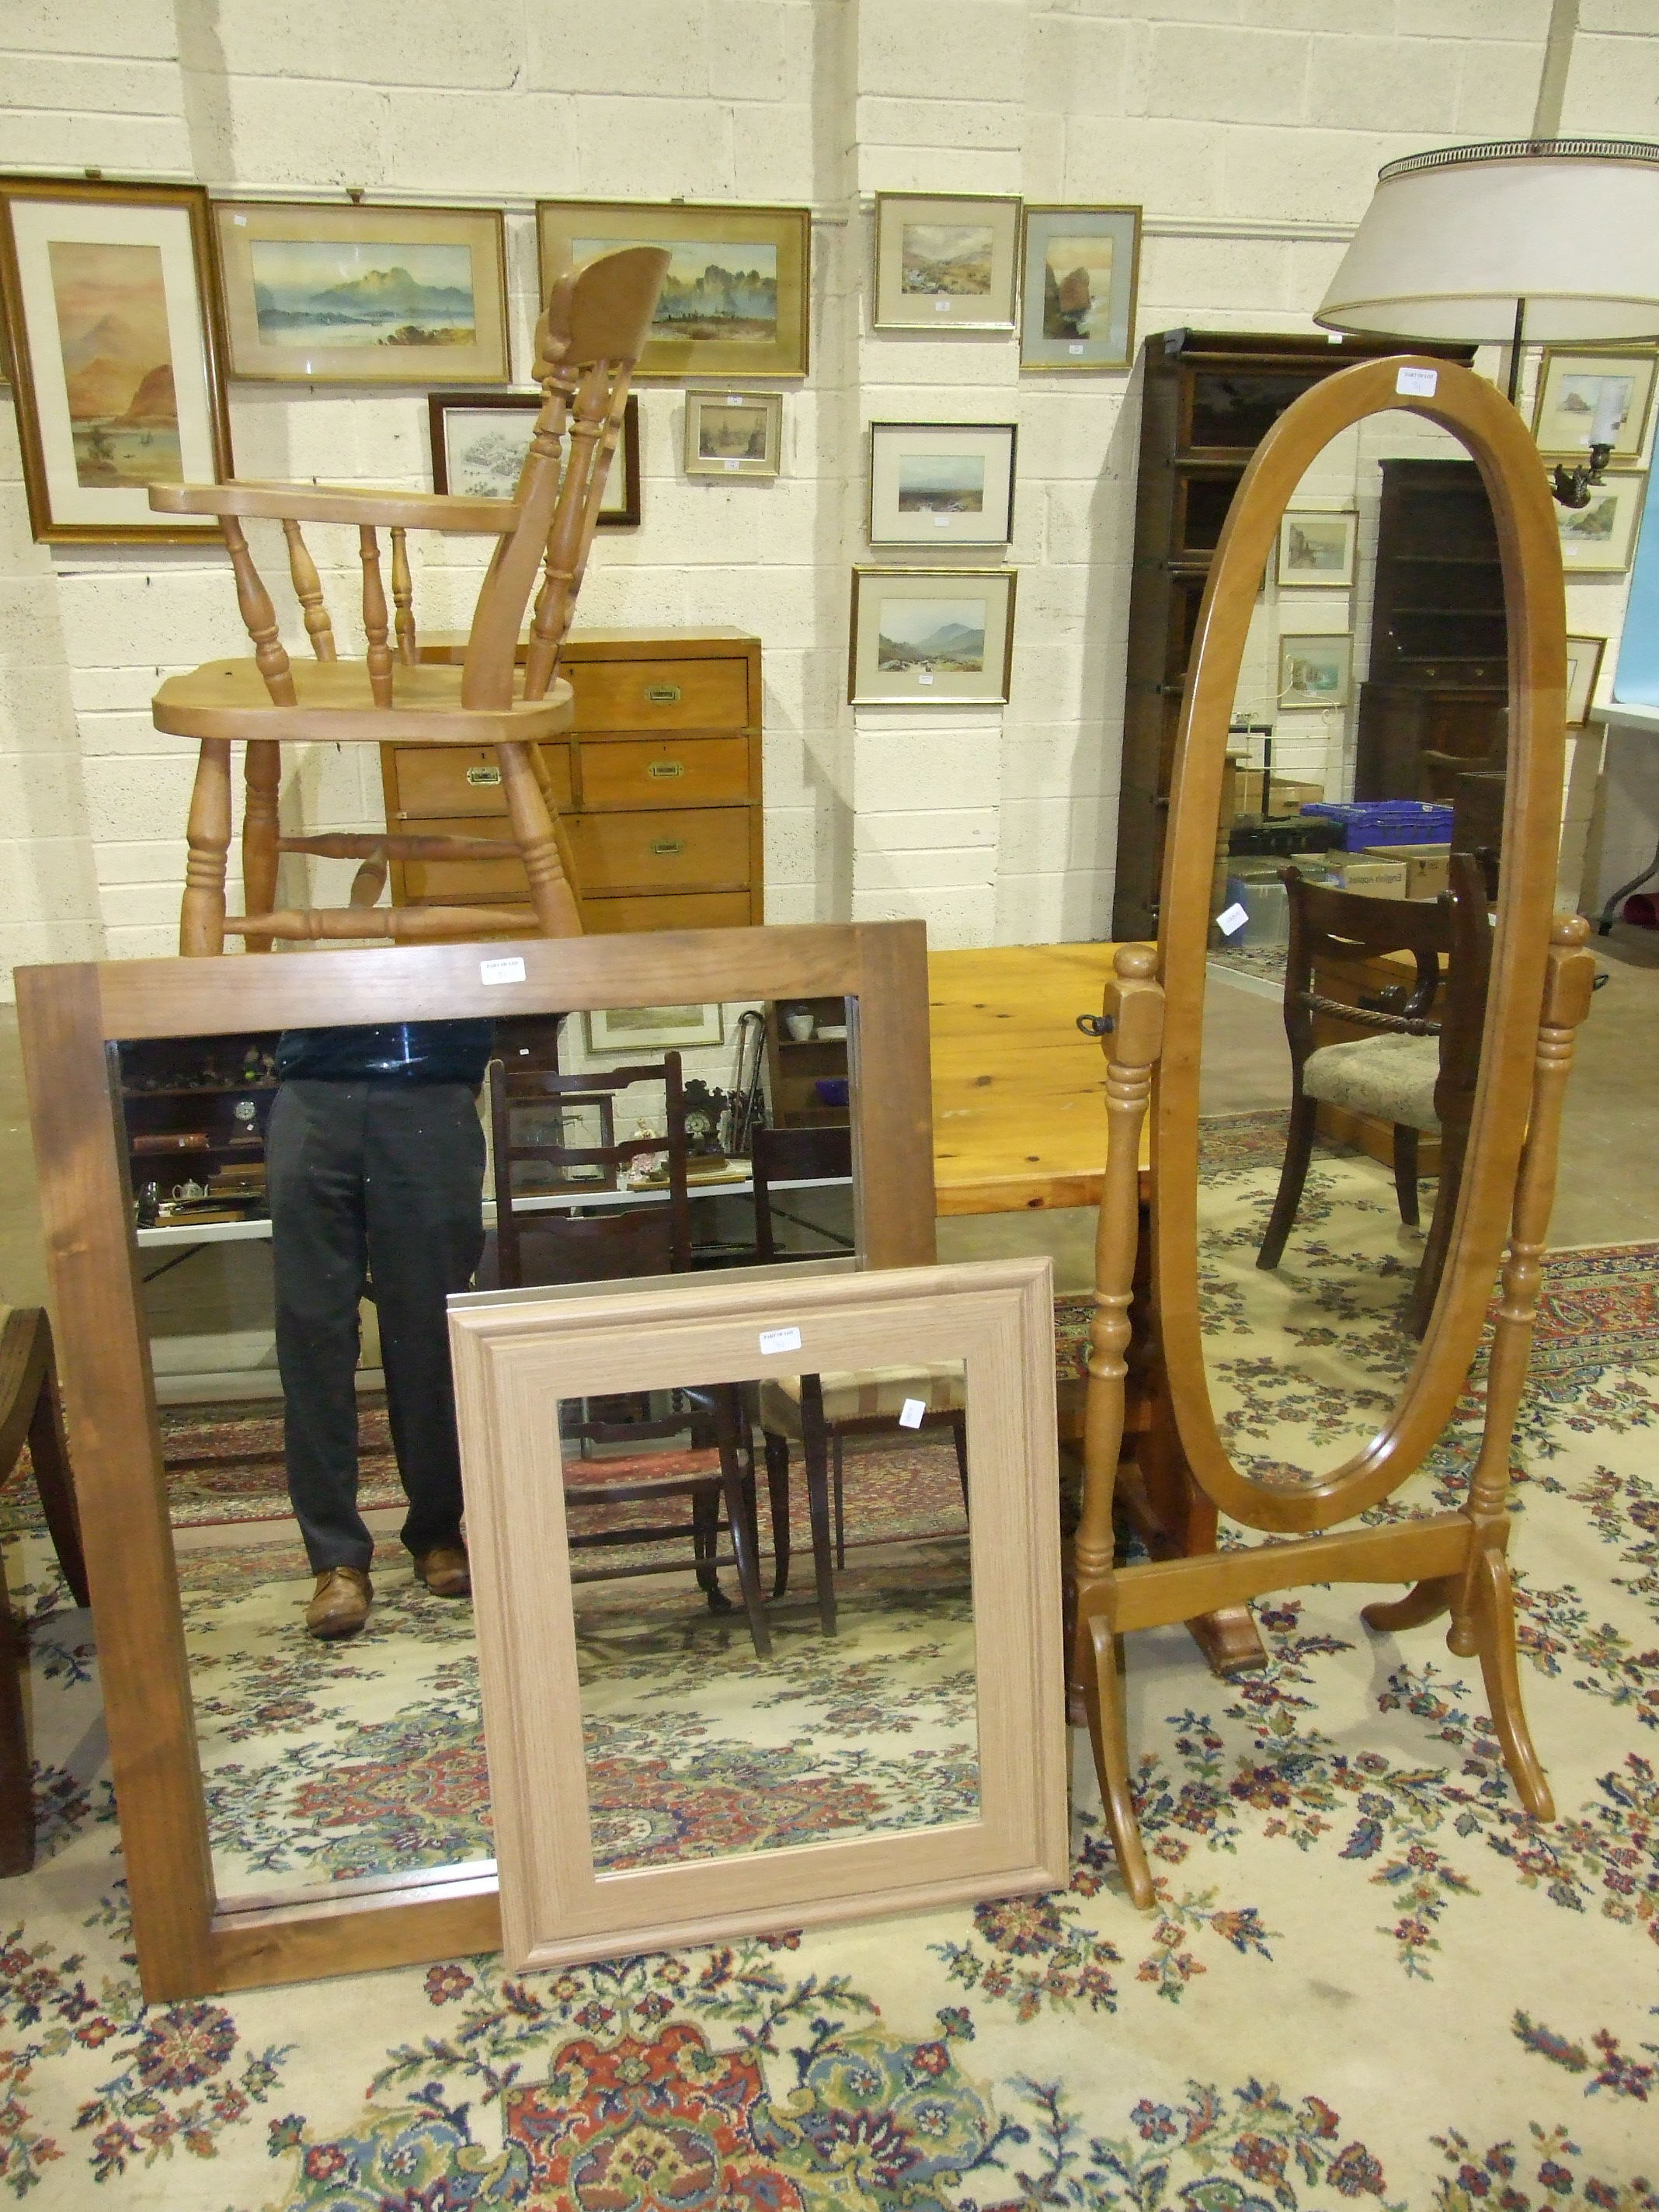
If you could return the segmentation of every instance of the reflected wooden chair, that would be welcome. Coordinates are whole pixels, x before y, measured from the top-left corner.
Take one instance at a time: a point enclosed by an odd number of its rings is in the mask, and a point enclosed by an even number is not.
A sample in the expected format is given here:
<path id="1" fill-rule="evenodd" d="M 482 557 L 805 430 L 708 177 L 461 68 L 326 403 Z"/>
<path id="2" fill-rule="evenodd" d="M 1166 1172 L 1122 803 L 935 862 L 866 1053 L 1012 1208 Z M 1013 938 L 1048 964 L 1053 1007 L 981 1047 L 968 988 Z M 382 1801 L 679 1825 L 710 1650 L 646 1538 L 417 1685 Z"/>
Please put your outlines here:
<path id="1" fill-rule="evenodd" d="M 573 691 L 558 674 L 632 375 L 669 260 L 664 250 L 642 246 L 609 255 L 556 284 L 537 331 L 534 374 L 544 396 L 518 484 L 511 500 L 249 482 L 149 488 L 157 511 L 220 517 L 253 656 L 214 662 L 166 680 L 152 702 L 155 727 L 199 744 L 187 831 L 189 854 L 179 932 L 183 954 L 220 954 L 228 933 L 259 952 L 276 939 L 425 941 L 505 933 L 580 934 L 580 907 L 539 746 L 572 726 Z M 283 833 L 278 820 L 283 745 L 327 743 L 493 746 L 499 760 L 514 842 L 529 875 L 531 906 L 378 907 L 391 860 L 501 860 L 502 842 L 462 836 Z M 407 535 L 410 529 L 495 537 L 461 665 L 420 662 Z M 341 658 L 317 568 L 301 535 L 307 521 L 356 526 L 362 574 L 363 658 Z M 279 521 L 314 661 L 291 662 L 242 526 L 256 517 Z M 354 860 L 360 864 L 345 908 L 274 910 L 283 854 Z M 242 849 L 243 914 L 226 915 L 226 872 L 232 825 L 231 752 L 246 746 Z M 520 628 L 539 571 L 541 578 L 523 671 L 514 667 Z M 377 533 L 390 532 L 390 610 Z"/>
<path id="2" fill-rule="evenodd" d="M 811 1223 L 800 1224 L 793 1214 L 785 1217 L 823 1240 L 824 1249 L 801 1252 L 781 1249 L 776 1240 L 772 1189 L 775 1183 L 796 1180 L 852 1177 L 851 1126 L 833 1126 L 775 1127 L 762 1125 L 750 1132 L 757 1256 L 766 1264 L 828 1256 L 853 1249 L 851 1242 Z"/>
<path id="3" fill-rule="evenodd" d="M 56 1556 L 76 1606 L 84 1607 L 90 1602 L 76 1500 L 61 1413 L 50 1325 L 44 1310 L 21 1307 L 4 1313 L 0 1326 L 0 1486 L 10 1479 L 27 1443 L 33 1476 Z M 21 1675 L 24 1650 L 22 1630 L 7 1609 L 0 1623 L 0 1877 L 27 1872 L 35 1860 L 32 1765 Z"/>
<path id="4" fill-rule="evenodd" d="M 491 1060 L 486 1076 L 496 1221 L 479 1273 L 485 1287 L 518 1288 L 539 1283 L 592 1281 L 684 1271 L 692 1264 L 687 1141 L 680 1054 L 670 1050 L 660 1062 L 572 1075 Z M 556 1206 L 530 1207 L 534 1199 L 582 1200 L 618 1189 L 620 1170 L 642 1155 L 666 1154 L 665 1195 L 579 1217 Z M 659 1138 L 615 1139 L 614 1100 L 632 1085 L 650 1082 L 664 1085 L 666 1132 Z M 592 1106 L 600 1117 L 599 1144 L 568 1143 L 566 1114 L 577 1106 Z M 538 1132 L 528 1136 L 519 1127 L 522 1116 Z M 556 1139 L 544 1133 L 549 1119 L 561 1130 Z"/>
<path id="5" fill-rule="evenodd" d="M 687 1498 L 692 1509 L 690 1522 L 618 1526 L 568 1534 L 573 1553 L 607 1547 L 655 1545 L 690 1536 L 694 1569 L 711 1612 L 732 1610 L 718 1582 L 720 1536 L 729 1534 L 750 1637 L 757 1659 L 770 1657 L 771 1644 L 759 1579 L 752 1446 L 741 1402 L 741 1385 L 727 1384 L 688 1391 L 689 1414 L 621 1421 L 586 1417 L 562 1425 L 564 1500 L 568 1510 Z M 570 1579 L 578 1583 L 684 1571 L 680 1562 L 629 1563 L 614 1566 L 574 1570 Z M 585 1456 L 586 1446 L 637 1448 L 601 1457 Z"/>
<path id="6" fill-rule="evenodd" d="M 1422 1335 L 1437 1291 L 1456 1205 L 1479 1069 L 1491 957 L 1491 932 L 1483 874 L 1474 855 L 1452 855 L 1449 890 L 1431 902 L 1375 897 L 1309 884 L 1294 867 L 1282 871 L 1290 902 L 1284 1013 L 1293 1073 L 1290 1120 L 1279 1187 L 1257 1257 L 1258 1268 L 1277 1268 L 1298 1209 L 1312 1153 L 1318 1107 L 1321 1103 L 1393 1124 L 1395 1184 L 1402 1223 L 1419 1225 L 1419 1135 L 1439 1138 L 1440 1168 L 1435 1208 L 1406 1317 L 1412 1334 Z M 1416 963 L 1417 985 L 1396 1006 L 1346 1005 L 1322 997 L 1314 988 L 1319 959 L 1409 951 Z M 1378 1032 L 1369 1037 L 1316 1046 L 1315 1020 L 1321 1014 Z"/>

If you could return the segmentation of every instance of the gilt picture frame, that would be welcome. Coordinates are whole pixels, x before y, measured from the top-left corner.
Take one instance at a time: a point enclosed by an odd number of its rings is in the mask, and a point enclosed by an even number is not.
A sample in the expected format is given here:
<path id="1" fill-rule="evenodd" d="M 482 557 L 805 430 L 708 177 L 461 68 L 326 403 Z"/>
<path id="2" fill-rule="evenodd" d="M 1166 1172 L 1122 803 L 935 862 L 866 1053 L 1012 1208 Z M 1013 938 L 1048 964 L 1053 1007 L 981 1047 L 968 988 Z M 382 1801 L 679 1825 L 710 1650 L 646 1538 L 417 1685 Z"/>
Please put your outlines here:
<path id="1" fill-rule="evenodd" d="M 1281 708 L 1346 707 L 1352 697 L 1352 636 L 1349 633 L 1281 635 L 1279 643 L 1279 703 Z"/>
<path id="2" fill-rule="evenodd" d="M 921 568 L 861 566 L 853 571 L 848 697 L 854 705 L 1006 703 L 1009 696 L 1017 572 L 1011 568 Z"/>
<path id="3" fill-rule="evenodd" d="M 1587 505 L 1575 510 L 1556 503 L 1555 514 L 1564 568 L 1570 573 L 1621 574 L 1631 564 L 1646 478 L 1644 471 L 1608 470 L 1599 484 L 1590 487 Z"/>
<path id="4" fill-rule="evenodd" d="M 725 1040 L 723 1002 L 718 1000 L 684 1005 L 658 1005 L 595 1010 L 584 1016 L 586 1049 L 590 1054 L 614 1055 L 721 1045 Z"/>
<path id="5" fill-rule="evenodd" d="M 1583 461 L 1587 456 L 1598 404 L 1610 395 L 1619 413 L 1609 461 L 1611 467 L 1629 467 L 1640 462 L 1652 406 L 1659 355 L 1653 347 L 1587 349 L 1546 347 L 1539 370 L 1533 422 L 1534 435 L 1540 452 L 1547 456 Z"/>
<path id="6" fill-rule="evenodd" d="M 561 275 L 624 246 L 645 244 L 665 247 L 672 257 L 651 331 L 635 373 L 639 379 L 805 377 L 808 368 L 811 286 L 811 216 L 805 207 L 733 205 L 705 206 L 643 202 L 560 200 L 538 202 L 536 211 L 542 296 Z"/>
<path id="7" fill-rule="evenodd" d="M 1280 521 L 1278 544 L 1276 580 L 1280 588 L 1346 589 L 1353 584 L 1358 518 L 1354 510 L 1298 508 L 1286 511 Z"/>
<path id="8" fill-rule="evenodd" d="M 232 473 L 232 453 L 218 341 L 208 195 L 198 185 L 119 184 L 87 179 L 0 178 L 0 287 L 9 370 L 15 398 L 27 503 L 33 537 L 46 543 L 198 543 L 217 538 L 217 522 L 153 514 L 147 494 L 151 482 L 216 482 Z"/>
<path id="9" fill-rule="evenodd" d="M 542 403 L 539 392 L 438 392 L 428 394 L 428 419 L 434 489 L 438 492 L 507 498 L 512 495 Z M 597 520 L 599 528 L 635 527 L 641 521 L 641 472 L 639 395 L 629 394 L 617 447 L 613 454 Z"/>
<path id="10" fill-rule="evenodd" d="M 784 397 L 779 391 L 688 388 L 684 397 L 683 468 L 687 477 L 773 479 L 781 475 Z"/>
<path id="11" fill-rule="evenodd" d="M 225 319 L 227 374 L 254 381 L 360 385 L 499 385 L 509 377 L 503 217 L 498 210 L 453 207 L 224 200 L 213 203 L 214 238 Z"/>
<path id="12" fill-rule="evenodd" d="M 1127 369 L 1133 358 L 1142 211 L 1139 205 L 1027 204 L 1024 210 L 1021 242 L 1022 295 L 1020 367 L 1023 371 L 1085 373 Z"/>
<path id="13" fill-rule="evenodd" d="M 1013 195 L 878 193 L 874 204 L 874 295 L 872 324 L 875 331 L 1012 331 L 1016 328 L 1021 201 Z"/>
<path id="14" fill-rule="evenodd" d="M 871 544 L 1002 544 L 1012 537 L 1018 430 L 1015 423 L 931 423 L 876 422 L 870 425 L 868 534 Z"/>

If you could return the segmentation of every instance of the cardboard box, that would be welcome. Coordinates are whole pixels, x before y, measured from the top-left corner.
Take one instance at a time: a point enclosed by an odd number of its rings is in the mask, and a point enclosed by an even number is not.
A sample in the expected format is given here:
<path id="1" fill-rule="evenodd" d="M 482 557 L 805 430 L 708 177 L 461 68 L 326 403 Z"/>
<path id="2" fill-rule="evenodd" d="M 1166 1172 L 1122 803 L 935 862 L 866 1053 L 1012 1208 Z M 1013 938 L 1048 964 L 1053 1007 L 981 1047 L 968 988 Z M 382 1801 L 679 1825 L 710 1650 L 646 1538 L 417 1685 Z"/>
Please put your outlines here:
<path id="1" fill-rule="evenodd" d="M 1364 856 L 1403 862 L 1406 872 L 1405 897 L 1414 899 L 1433 898 L 1449 888 L 1449 844 L 1420 844 L 1417 845 L 1376 845 L 1364 848 Z"/>
<path id="2" fill-rule="evenodd" d="M 1268 818 L 1274 819 L 1297 815 L 1303 805 L 1320 802 L 1324 797 L 1323 785 L 1273 775 L 1268 786 Z M 1263 773 L 1260 768 L 1238 766 L 1235 769 L 1236 812 L 1261 815 Z"/>
<path id="3" fill-rule="evenodd" d="M 1346 859 L 1340 872 L 1340 884 L 1342 889 L 1368 896 L 1403 899 L 1407 895 L 1407 862 L 1362 855 Z"/>

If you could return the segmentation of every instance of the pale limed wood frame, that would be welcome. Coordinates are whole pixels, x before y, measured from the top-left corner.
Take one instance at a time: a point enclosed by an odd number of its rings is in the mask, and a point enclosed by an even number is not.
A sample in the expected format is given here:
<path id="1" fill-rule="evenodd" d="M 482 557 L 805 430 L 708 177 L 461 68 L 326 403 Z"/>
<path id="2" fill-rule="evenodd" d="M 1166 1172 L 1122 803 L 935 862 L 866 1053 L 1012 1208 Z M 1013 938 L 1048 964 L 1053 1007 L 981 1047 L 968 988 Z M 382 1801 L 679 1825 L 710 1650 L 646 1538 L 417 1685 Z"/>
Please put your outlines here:
<path id="1" fill-rule="evenodd" d="M 665 1002 L 850 995 L 854 1186 L 860 1259 L 872 1267 L 928 1266 L 935 1257 L 925 927 L 906 922 L 636 934 L 327 952 L 260 959 L 182 959 L 20 968 L 18 1003 L 65 1412 L 75 1452 L 109 1737 L 142 1986 L 151 2001 L 411 1962 L 496 1948 L 500 1931 L 493 1866 L 471 1865 L 341 1885 L 328 1893 L 216 1908 L 155 1397 L 138 1288 L 121 1117 L 106 1049 L 114 1041 L 295 1026 L 519 1015 Z M 520 957 L 524 981 L 484 985 L 481 965 Z"/>
<path id="2" fill-rule="evenodd" d="M 1067 1863 L 1066 1742 L 1063 1718 L 1050 1261 L 1038 1258 L 762 1283 L 720 1275 L 663 1289 L 452 1311 L 451 1322 L 501 1893 L 504 1951 L 514 1971 L 745 1934 L 1046 1889 L 1063 1884 Z M 555 1477 L 560 1399 L 627 1389 L 665 1388 L 868 1367 L 890 1357 L 896 1344 L 908 1360 L 966 1359 L 980 1800 L 977 1817 L 934 1826 L 607 1873 L 594 1871 L 562 1486 Z M 786 1323 L 801 1330 L 800 1349 L 763 1354 L 759 1333 Z"/>
<path id="3" fill-rule="evenodd" d="M 1451 1612 L 1450 1648 L 1480 1661 L 1506 1763 L 1528 1811 L 1547 1819 L 1553 1811 L 1521 1708 L 1506 1548 L 1510 1443 L 1531 1339 L 1573 1033 L 1588 1008 L 1594 972 L 1582 918 L 1551 921 L 1564 747 L 1565 601 L 1552 499 L 1533 444 L 1514 409 L 1491 386 L 1455 365 L 1405 356 L 1343 370 L 1294 403 L 1257 449 L 1232 504 L 1205 592 L 1181 722 L 1158 947 L 1125 946 L 1109 990 L 1109 1158 L 1101 1209 L 1086 1434 L 1085 1510 L 1073 1550 L 1073 1669 L 1085 1691 L 1103 1801 L 1129 1892 L 1145 1907 L 1154 1897 L 1131 1798 L 1121 1674 L 1122 1633 L 1312 1581 L 1413 1581 L 1406 1598 L 1365 1610 L 1372 1627 L 1402 1629 Z M 1494 511 L 1504 568 L 1511 702 L 1504 872 L 1482 1054 L 1465 1172 L 1439 1298 L 1395 1410 L 1370 1445 L 1320 1481 L 1279 1490 L 1240 1474 L 1220 1443 L 1206 1379 L 1197 1279 L 1199 1073 L 1214 844 L 1227 726 L 1257 584 L 1283 513 L 1307 467 L 1334 436 L 1369 415 L 1405 406 L 1459 437 L 1477 461 Z M 1124 1426 L 1124 1383 L 1136 1235 L 1135 1165 L 1149 1095 L 1153 1114 L 1151 1331 L 1188 1471 L 1207 1498 L 1243 1524 L 1307 1540 L 1113 1571 L 1110 1507 Z M 1503 1289 L 1488 1375 L 1484 1436 L 1466 1509 L 1381 1528 L 1316 1535 L 1376 1504 L 1416 1470 L 1441 1434 L 1472 1365 L 1501 1260 Z M 1435 375 L 1432 394 L 1402 396 L 1396 380 L 1402 367 Z"/>

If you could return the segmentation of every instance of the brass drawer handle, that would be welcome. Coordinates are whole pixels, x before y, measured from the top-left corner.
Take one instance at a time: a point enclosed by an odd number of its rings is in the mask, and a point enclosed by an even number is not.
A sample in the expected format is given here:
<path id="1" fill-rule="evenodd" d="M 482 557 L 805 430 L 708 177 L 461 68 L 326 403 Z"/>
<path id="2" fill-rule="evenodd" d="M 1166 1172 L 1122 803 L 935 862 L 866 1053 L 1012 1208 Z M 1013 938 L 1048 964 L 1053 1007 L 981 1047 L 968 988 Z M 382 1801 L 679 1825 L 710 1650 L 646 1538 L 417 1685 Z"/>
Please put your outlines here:
<path id="1" fill-rule="evenodd" d="M 652 841 L 649 850 L 653 856 L 672 856 L 682 854 L 686 850 L 685 841 L 678 839 L 657 839 Z"/>
<path id="2" fill-rule="evenodd" d="M 465 780 L 470 787 L 482 787 L 500 786 L 501 781 L 501 771 L 499 765 L 470 767 L 465 771 Z"/>
<path id="3" fill-rule="evenodd" d="M 650 703 L 665 705 L 678 703 L 681 697 L 681 688 L 674 684 L 646 684 L 643 692 L 644 698 Z"/>
<path id="4" fill-rule="evenodd" d="M 684 763 L 675 760 L 665 760 L 652 763 L 647 766 L 647 774 L 649 778 L 654 780 L 664 780 L 678 778 L 684 775 L 685 769 Z"/>

